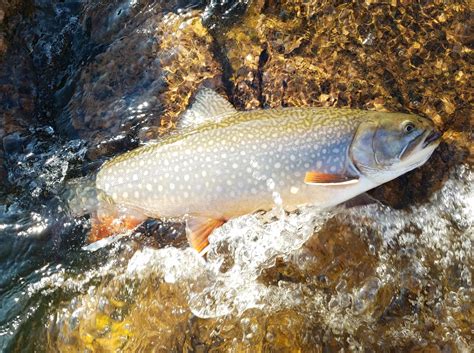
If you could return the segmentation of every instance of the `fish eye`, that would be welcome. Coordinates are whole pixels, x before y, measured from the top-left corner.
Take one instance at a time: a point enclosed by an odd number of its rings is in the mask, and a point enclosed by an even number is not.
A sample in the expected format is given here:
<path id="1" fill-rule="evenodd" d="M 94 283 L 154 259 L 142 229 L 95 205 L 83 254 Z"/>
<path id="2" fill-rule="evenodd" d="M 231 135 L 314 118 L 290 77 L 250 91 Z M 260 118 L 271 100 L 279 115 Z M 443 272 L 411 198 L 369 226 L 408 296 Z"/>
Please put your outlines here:
<path id="1" fill-rule="evenodd" d="M 410 133 L 415 129 L 415 125 L 411 122 L 407 122 L 404 126 L 403 128 L 404 132 L 408 134 L 409 133 Z"/>

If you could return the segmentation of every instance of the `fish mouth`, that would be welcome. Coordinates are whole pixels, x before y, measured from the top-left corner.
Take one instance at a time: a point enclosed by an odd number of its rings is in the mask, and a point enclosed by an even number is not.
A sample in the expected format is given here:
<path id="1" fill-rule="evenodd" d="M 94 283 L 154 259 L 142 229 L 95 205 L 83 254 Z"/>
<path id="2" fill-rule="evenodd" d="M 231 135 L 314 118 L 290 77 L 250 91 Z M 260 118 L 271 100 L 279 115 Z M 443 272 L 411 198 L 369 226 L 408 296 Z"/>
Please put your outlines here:
<path id="1" fill-rule="evenodd" d="M 435 130 L 433 130 L 425 139 L 423 143 L 422 147 L 425 148 L 437 141 L 439 140 L 442 135 L 442 133 Z"/>
<path id="2" fill-rule="evenodd" d="M 427 132 L 421 134 L 407 145 L 400 155 L 399 159 L 404 160 L 417 151 L 422 150 L 431 146 L 438 142 L 442 134 L 436 130 L 433 130 L 427 134 Z M 424 134 L 426 136 L 423 141 Z"/>

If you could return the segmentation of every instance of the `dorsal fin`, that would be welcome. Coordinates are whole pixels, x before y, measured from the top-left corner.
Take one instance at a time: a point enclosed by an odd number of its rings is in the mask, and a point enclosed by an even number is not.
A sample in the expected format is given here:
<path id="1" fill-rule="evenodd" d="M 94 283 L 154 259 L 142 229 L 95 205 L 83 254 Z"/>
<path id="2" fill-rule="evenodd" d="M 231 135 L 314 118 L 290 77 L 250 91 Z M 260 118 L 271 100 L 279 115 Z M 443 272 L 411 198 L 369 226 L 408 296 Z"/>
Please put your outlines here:
<path id="1" fill-rule="evenodd" d="M 230 102 L 211 89 L 207 88 L 201 88 L 195 96 L 194 102 L 182 116 L 178 124 L 178 128 L 196 127 L 209 122 L 217 122 L 228 116 L 234 114 L 238 111 L 232 106 Z"/>

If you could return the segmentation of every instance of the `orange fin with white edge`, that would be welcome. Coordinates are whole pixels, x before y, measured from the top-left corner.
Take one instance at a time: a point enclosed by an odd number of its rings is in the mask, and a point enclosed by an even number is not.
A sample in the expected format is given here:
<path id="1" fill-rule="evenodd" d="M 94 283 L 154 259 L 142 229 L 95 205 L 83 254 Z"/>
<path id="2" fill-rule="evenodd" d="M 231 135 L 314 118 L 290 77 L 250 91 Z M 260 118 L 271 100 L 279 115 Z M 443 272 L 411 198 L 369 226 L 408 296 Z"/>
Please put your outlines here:
<path id="1" fill-rule="evenodd" d="M 209 235 L 217 228 L 224 224 L 227 221 L 220 219 L 215 219 L 202 217 L 188 216 L 186 219 L 186 234 L 190 245 L 202 255 L 204 255 L 206 251 L 205 250 L 209 243 L 208 240 Z"/>
<path id="2" fill-rule="evenodd" d="M 90 243 L 94 242 L 113 235 L 123 233 L 127 231 L 135 228 L 143 222 L 147 218 L 133 215 L 124 215 L 119 217 L 109 216 L 102 216 L 100 217 L 96 216 L 91 219 L 91 231 L 88 239 Z"/>
<path id="3" fill-rule="evenodd" d="M 304 183 L 311 185 L 322 185 L 326 186 L 335 185 L 345 185 L 354 184 L 359 181 L 358 177 L 351 176 L 342 174 L 338 174 L 322 173 L 314 171 L 310 171 L 305 174 Z"/>

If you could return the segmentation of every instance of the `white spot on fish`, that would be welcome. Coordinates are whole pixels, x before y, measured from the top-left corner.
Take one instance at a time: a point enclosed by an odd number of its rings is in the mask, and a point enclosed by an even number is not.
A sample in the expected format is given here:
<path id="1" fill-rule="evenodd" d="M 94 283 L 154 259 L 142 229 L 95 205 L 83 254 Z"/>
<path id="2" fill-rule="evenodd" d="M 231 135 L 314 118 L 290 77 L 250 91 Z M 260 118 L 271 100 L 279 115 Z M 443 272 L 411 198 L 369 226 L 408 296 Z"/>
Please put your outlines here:
<path id="1" fill-rule="evenodd" d="M 170 183 L 169 186 L 171 190 L 174 190 L 175 186 L 175 184 L 174 183 Z"/>
<path id="2" fill-rule="evenodd" d="M 299 190 L 299 188 L 295 186 L 293 186 L 290 188 L 290 192 L 293 194 L 297 194 Z"/>
<path id="3" fill-rule="evenodd" d="M 275 187 L 275 181 L 274 183 L 273 179 L 269 178 L 270 179 L 267 179 L 266 183 L 269 190 L 273 190 Z"/>
<path id="4" fill-rule="evenodd" d="M 277 164 L 276 162 L 274 166 L 277 170 L 278 169 L 281 167 L 281 163 L 277 162 Z"/>
<path id="5" fill-rule="evenodd" d="M 148 191 L 152 191 L 152 185 L 148 183 L 147 185 L 146 183 L 146 188 Z"/>

